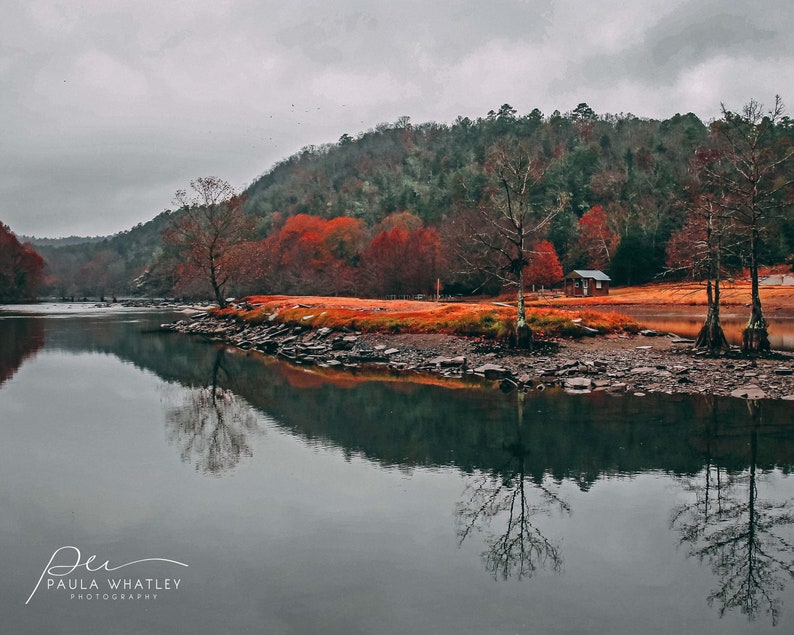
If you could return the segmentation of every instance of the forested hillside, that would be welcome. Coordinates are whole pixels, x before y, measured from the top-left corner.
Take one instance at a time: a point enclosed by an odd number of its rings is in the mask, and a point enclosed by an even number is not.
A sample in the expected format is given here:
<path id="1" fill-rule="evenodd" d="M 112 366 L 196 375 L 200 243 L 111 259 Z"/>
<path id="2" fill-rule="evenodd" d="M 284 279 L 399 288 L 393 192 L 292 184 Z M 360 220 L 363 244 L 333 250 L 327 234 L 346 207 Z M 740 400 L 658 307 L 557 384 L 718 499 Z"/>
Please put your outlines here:
<path id="1" fill-rule="evenodd" d="M 162 233 L 169 223 L 169 214 L 161 213 L 151 221 L 138 225 L 127 231 L 106 238 L 66 239 L 65 244 L 55 240 L 51 241 L 36 239 L 31 241 L 47 263 L 47 276 L 41 294 L 73 298 L 84 297 L 101 298 L 134 294 L 136 290 L 136 279 L 143 274 L 162 252 Z"/>
<path id="2" fill-rule="evenodd" d="M 306 148 L 274 166 L 245 190 L 243 209 L 254 221 L 246 249 L 237 250 L 230 292 L 416 293 L 430 291 L 439 277 L 447 291 L 465 293 L 478 289 L 498 290 L 496 279 L 471 270 L 460 256 L 467 248 L 474 217 L 498 195 L 501 185 L 495 175 L 494 148 L 529 148 L 544 161 L 543 180 L 529 204 L 541 207 L 564 201 L 549 223 L 531 237 L 535 244 L 549 241 L 564 271 L 577 267 L 605 269 L 617 284 L 649 282 L 667 269 L 669 239 L 684 226 L 697 188 L 696 152 L 711 145 L 711 129 L 691 113 L 660 121 L 625 115 L 599 115 L 582 103 L 570 113 L 545 115 L 536 109 L 523 116 L 508 104 L 476 120 L 460 117 L 451 124 L 430 123 L 414 124 L 406 117 L 353 136 L 343 134 L 338 143 Z M 151 222 L 98 243 L 39 249 L 50 266 L 50 290 L 65 295 L 127 294 L 139 288 L 132 281 L 145 272 L 143 289 L 149 293 L 171 293 L 179 264 L 174 253 L 162 248 L 161 232 L 178 212 L 162 214 Z M 794 223 L 788 207 L 765 220 L 759 253 L 763 263 L 784 262 L 794 250 Z M 775 125 L 780 142 L 790 145 L 794 131 L 788 116 Z M 201 285 L 181 285 L 176 291 L 191 294 L 207 293 Z"/>

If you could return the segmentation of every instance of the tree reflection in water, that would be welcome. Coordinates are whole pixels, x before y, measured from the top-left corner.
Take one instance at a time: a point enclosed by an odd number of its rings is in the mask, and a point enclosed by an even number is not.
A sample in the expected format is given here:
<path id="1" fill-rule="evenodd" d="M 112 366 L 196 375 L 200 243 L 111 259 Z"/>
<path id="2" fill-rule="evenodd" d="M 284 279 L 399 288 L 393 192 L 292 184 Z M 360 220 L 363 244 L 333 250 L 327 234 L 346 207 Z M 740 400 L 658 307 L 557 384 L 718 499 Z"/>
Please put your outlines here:
<path id="1" fill-rule="evenodd" d="M 197 471 L 217 476 L 234 468 L 243 457 L 251 457 L 253 453 L 248 443 L 248 435 L 261 433 L 258 412 L 231 390 L 221 385 L 221 374 L 225 374 L 227 382 L 231 379 L 224 364 L 225 350 L 219 349 L 215 358 L 208 383 L 204 387 L 187 389 L 181 404 L 166 411 L 166 423 L 169 441 L 178 447 L 182 461 L 193 465 Z"/>
<path id="2" fill-rule="evenodd" d="M 561 571 L 563 562 L 559 545 L 545 536 L 533 520 L 540 515 L 550 514 L 556 506 L 563 513 L 570 513 L 570 507 L 560 496 L 556 485 L 550 478 L 543 476 L 533 478 L 529 467 L 533 449 L 523 439 L 524 425 L 523 394 L 518 393 L 515 439 L 503 445 L 506 456 L 504 467 L 492 474 L 481 475 L 471 480 L 464 493 L 464 500 L 456 506 L 456 531 L 459 546 L 476 532 L 485 532 L 486 550 L 481 554 L 486 570 L 496 579 L 506 580 L 514 576 L 519 579 L 532 577 L 538 569 L 547 568 L 557 573 Z"/>
<path id="3" fill-rule="evenodd" d="M 709 605 L 718 602 L 720 615 L 737 608 L 752 621 L 761 612 L 767 613 L 775 626 L 782 606 L 778 594 L 784 590 L 786 578 L 794 577 L 794 554 L 792 542 L 782 534 L 786 530 L 790 533 L 794 517 L 791 500 L 775 502 L 758 497 L 758 482 L 764 478 L 764 472 L 757 469 L 758 445 L 758 430 L 762 420 L 761 402 L 747 401 L 753 421 L 749 436 L 749 466 L 741 472 L 732 473 L 718 464 L 719 457 L 713 448 L 719 432 L 716 411 L 706 442 L 706 464 L 702 474 L 685 482 L 685 488 L 694 494 L 694 500 L 673 510 L 671 526 L 680 532 L 681 543 L 689 546 L 688 555 L 708 564 L 718 579 L 718 585 L 707 597 Z"/>

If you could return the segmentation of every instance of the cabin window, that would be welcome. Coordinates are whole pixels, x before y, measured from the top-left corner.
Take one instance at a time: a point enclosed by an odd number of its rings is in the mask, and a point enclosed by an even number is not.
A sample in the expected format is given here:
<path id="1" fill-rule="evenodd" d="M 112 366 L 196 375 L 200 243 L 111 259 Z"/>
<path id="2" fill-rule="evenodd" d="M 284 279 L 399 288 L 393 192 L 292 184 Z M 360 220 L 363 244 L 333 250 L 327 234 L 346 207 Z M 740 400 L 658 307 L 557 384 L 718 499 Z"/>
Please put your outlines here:
<path id="1" fill-rule="evenodd" d="M 576 280 L 574 284 L 575 288 L 579 288 L 580 284 L 579 280 Z"/>
<path id="2" fill-rule="evenodd" d="M 600 290 L 601 288 L 602 290 L 602 281 L 598 280 L 596 280 L 595 283 L 596 289 Z"/>

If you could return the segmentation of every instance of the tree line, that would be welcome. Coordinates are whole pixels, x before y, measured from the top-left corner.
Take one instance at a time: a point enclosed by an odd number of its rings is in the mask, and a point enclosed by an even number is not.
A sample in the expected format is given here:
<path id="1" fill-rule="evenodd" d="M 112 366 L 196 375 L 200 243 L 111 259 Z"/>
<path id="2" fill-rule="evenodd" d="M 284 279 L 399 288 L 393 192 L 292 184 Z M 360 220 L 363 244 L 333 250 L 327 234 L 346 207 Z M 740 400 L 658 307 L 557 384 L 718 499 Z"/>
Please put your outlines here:
<path id="1" fill-rule="evenodd" d="M 196 277 L 203 264 L 180 249 L 177 233 L 190 243 L 185 220 L 207 205 L 195 191 L 149 223 L 103 241 L 65 247 L 40 246 L 49 266 L 45 291 L 66 296 L 141 293 L 221 296 L 249 291 L 295 293 L 415 294 L 431 292 L 440 279 L 446 293 L 497 293 L 506 285 L 553 285 L 572 268 L 603 269 L 616 284 L 635 284 L 666 277 L 713 277 L 714 245 L 706 249 L 704 208 L 719 209 L 720 227 L 712 214 L 709 241 L 720 241 L 718 270 L 747 268 L 755 279 L 759 265 L 784 262 L 794 251 L 794 223 L 788 205 L 792 166 L 786 154 L 792 140 L 792 124 L 778 100 L 770 113 L 755 103 L 736 114 L 723 108 L 722 117 L 706 125 L 691 113 L 660 121 L 627 115 L 598 115 L 584 102 L 569 113 L 545 115 L 536 109 L 522 116 L 508 103 L 476 120 L 460 117 L 451 124 L 414 124 L 406 117 L 328 145 L 308 147 L 279 163 L 243 191 L 226 197 L 241 219 L 225 239 L 235 248 L 225 250 L 223 270 Z M 775 152 L 779 160 L 762 176 L 774 189 L 768 200 L 741 203 L 756 185 L 740 182 L 738 139 L 748 139 L 763 129 L 752 152 Z M 524 184 L 510 169 L 524 164 Z"/>

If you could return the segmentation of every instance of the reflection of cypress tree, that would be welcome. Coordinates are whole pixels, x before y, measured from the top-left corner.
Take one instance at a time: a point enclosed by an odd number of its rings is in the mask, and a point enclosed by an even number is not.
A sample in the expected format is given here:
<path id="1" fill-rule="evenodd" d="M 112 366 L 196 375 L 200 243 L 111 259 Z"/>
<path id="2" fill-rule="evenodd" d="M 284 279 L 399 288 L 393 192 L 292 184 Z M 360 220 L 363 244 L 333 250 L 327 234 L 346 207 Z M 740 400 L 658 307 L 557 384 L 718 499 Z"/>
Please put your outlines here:
<path id="1" fill-rule="evenodd" d="M 763 476 L 757 472 L 758 450 L 758 432 L 762 419 L 761 402 L 748 401 L 752 422 L 749 441 L 749 467 L 741 473 L 732 475 L 714 464 L 716 457 L 710 455 L 712 444 L 706 443 L 706 464 L 702 486 L 691 480 L 685 487 L 695 493 L 695 501 L 674 510 L 671 524 L 681 532 L 681 542 L 689 545 L 689 555 L 709 563 L 720 584 L 708 596 L 708 603 L 719 602 L 721 617 L 727 611 L 737 608 L 752 620 L 762 611 L 766 612 L 776 624 L 780 609 L 780 600 L 776 594 L 783 591 L 785 578 L 794 576 L 794 560 L 791 543 L 778 532 L 794 522 L 794 515 L 790 510 L 792 501 L 776 503 L 758 498 L 758 480 Z M 716 438 L 719 432 L 716 415 L 710 433 Z"/>
<path id="2" fill-rule="evenodd" d="M 257 414 L 246 401 L 220 385 L 220 374 L 225 374 L 228 381 L 229 375 L 224 364 L 225 350 L 218 348 L 211 371 L 211 379 L 205 387 L 187 389 L 182 405 L 167 409 L 166 422 L 169 432 L 169 440 L 179 447 L 182 460 L 193 464 L 195 468 L 209 474 L 218 475 L 235 467 L 243 457 L 252 457 L 252 451 L 248 443 L 248 432 L 259 432 Z"/>
<path id="3" fill-rule="evenodd" d="M 486 570 L 496 578 L 508 579 L 515 575 L 519 579 L 533 576 L 537 569 L 547 567 L 558 573 L 562 568 L 562 557 L 558 545 L 547 538 L 533 522 L 535 516 L 550 513 L 552 506 L 558 505 L 561 511 L 570 513 L 570 508 L 543 475 L 533 480 L 528 473 L 527 467 L 531 460 L 532 448 L 524 439 L 523 393 L 518 393 L 515 437 L 503 446 L 505 456 L 502 466 L 489 475 L 484 475 L 474 478 L 466 489 L 467 500 L 458 504 L 456 511 L 457 533 L 460 545 L 475 531 L 492 530 L 485 538 L 487 549 L 482 555 Z M 536 502 L 529 501 L 529 496 L 535 489 L 539 495 Z M 502 532 L 492 531 L 497 522 L 504 522 Z"/>

